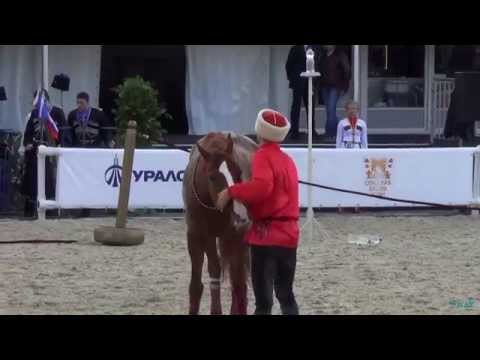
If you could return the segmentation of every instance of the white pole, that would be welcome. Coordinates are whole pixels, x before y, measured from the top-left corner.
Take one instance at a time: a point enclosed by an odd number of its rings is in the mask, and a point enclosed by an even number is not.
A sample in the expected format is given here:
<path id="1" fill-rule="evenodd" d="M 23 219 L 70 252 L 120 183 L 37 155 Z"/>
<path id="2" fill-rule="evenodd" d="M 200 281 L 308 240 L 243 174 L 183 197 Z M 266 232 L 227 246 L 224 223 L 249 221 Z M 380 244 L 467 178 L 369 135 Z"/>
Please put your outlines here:
<path id="1" fill-rule="evenodd" d="M 308 101 L 309 105 L 308 112 L 308 173 L 307 175 L 309 184 L 313 182 L 313 158 L 312 154 L 313 142 L 313 133 L 312 124 L 313 106 L 312 102 L 313 94 L 313 78 L 309 76 L 308 81 Z M 307 218 L 311 220 L 314 216 L 312 198 L 313 194 L 313 190 L 312 186 L 308 186 L 308 211 Z M 311 241 L 313 238 L 313 222 L 310 222 L 309 229 L 309 237 Z"/>
<path id="2" fill-rule="evenodd" d="M 48 75 L 49 77 L 48 70 L 48 65 L 49 61 L 48 56 L 48 52 L 49 50 L 48 45 L 42 45 L 42 87 L 46 90 L 48 91 Z"/>
<path id="3" fill-rule="evenodd" d="M 476 205 L 480 205 L 480 146 L 477 146 L 473 153 L 474 160 L 473 173 L 473 178 L 472 195 L 473 201 Z"/>
<path id="4" fill-rule="evenodd" d="M 37 206 L 38 220 L 45 220 L 46 218 L 45 208 L 39 206 L 40 202 L 46 200 L 45 191 L 45 175 L 46 171 L 45 166 L 46 158 L 44 154 L 42 154 L 39 147 L 37 158 Z M 48 91 L 48 45 L 42 45 L 42 88 Z M 40 142 L 42 142 L 44 133 L 43 121 L 40 121 L 41 130 L 40 138 L 41 136 Z"/>
<path id="5" fill-rule="evenodd" d="M 353 45 L 354 49 L 354 97 L 354 101 L 359 102 L 360 102 L 360 45 Z"/>
<path id="6" fill-rule="evenodd" d="M 43 151 L 44 145 L 40 145 L 38 149 L 37 156 L 37 204 L 38 208 L 37 210 L 38 216 L 38 220 L 46 220 L 46 215 L 45 208 L 39 204 L 43 203 L 46 199 L 45 185 L 45 173 L 46 175 L 45 163 L 46 161 L 45 152 Z"/>
<path id="7" fill-rule="evenodd" d="M 313 127 L 313 78 L 321 76 L 319 72 L 315 72 L 314 59 L 314 53 L 310 48 L 307 52 L 306 71 L 300 76 L 308 78 L 308 174 L 307 172 L 308 182 L 312 183 L 313 181 Z M 313 194 L 313 189 L 310 185 L 308 188 L 307 202 L 308 206 L 307 213 L 307 217 L 305 226 L 308 226 L 310 242 L 313 240 L 313 229 L 314 215 L 312 198 Z"/>
<path id="8" fill-rule="evenodd" d="M 433 112 L 435 108 L 433 106 L 434 96 L 434 89 L 435 81 L 434 83 L 435 69 L 435 45 L 425 45 L 425 71 L 424 69 L 425 77 L 425 107 L 424 105 L 426 122 L 430 128 L 431 144 L 434 144 L 437 129 L 437 125 L 434 121 Z"/>
<path id="9" fill-rule="evenodd" d="M 472 197 L 472 207 L 476 207 L 480 206 L 480 146 L 477 146 L 473 153 L 474 162 L 473 167 L 473 176 Z M 480 215 L 478 210 L 473 210 L 472 215 L 476 216 Z"/>

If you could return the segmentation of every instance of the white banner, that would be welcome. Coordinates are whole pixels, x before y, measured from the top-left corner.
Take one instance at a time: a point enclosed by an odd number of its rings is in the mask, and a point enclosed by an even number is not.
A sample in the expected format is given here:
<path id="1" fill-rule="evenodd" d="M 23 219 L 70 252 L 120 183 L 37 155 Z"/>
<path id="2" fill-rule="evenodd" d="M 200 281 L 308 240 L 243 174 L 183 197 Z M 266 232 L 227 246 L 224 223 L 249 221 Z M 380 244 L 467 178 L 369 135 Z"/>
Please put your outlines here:
<path id="1" fill-rule="evenodd" d="M 57 201 L 61 208 L 116 208 L 123 162 L 123 150 L 73 149 L 62 149 L 62 153 L 59 158 L 57 174 Z M 189 154 L 175 150 L 136 150 L 134 160 L 132 181 L 129 208 L 166 208 L 179 209 L 183 208 L 182 191 L 183 173 L 188 162 Z"/>
<path id="2" fill-rule="evenodd" d="M 314 183 L 345 189 L 390 197 L 411 200 L 456 205 L 470 205 L 473 200 L 473 156 L 474 148 L 447 148 L 443 149 L 389 149 L 347 150 L 314 149 Z M 123 150 L 93 149 L 55 149 L 61 152 L 58 164 L 56 204 L 62 208 L 116 208 L 123 155 Z M 136 150 L 130 201 L 130 208 L 156 208 L 183 209 L 182 188 L 183 173 L 187 165 L 189 154 L 178 150 Z M 314 188 L 313 203 L 315 207 L 385 207 L 410 205 Z M 297 165 L 300 179 L 307 181 L 307 149 L 286 149 Z M 306 205 L 307 186 L 300 185 L 300 198 L 302 206 Z"/>
<path id="3" fill-rule="evenodd" d="M 322 149 L 314 150 L 314 175 L 313 182 L 322 185 L 394 198 L 451 205 L 467 205 L 472 202 L 473 160 L 474 148 L 450 148 L 432 149 L 380 149 L 358 150 L 338 150 Z M 414 206 L 409 204 L 394 202 L 315 188 L 313 192 L 313 203 L 315 207 L 371 207 Z M 306 180 L 307 168 L 307 151 L 303 149 L 286 150 L 294 158 L 299 169 L 299 175 L 302 180 Z M 302 205 L 306 204 L 307 187 L 302 185 L 300 195 Z"/>

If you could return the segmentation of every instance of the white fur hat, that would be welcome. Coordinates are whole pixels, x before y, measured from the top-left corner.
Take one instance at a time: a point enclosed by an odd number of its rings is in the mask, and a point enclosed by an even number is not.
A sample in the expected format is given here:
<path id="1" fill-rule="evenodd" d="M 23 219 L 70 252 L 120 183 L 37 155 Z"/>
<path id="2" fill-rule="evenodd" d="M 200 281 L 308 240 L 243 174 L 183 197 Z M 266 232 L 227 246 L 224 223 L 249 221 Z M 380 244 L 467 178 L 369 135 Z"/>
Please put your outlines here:
<path id="1" fill-rule="evenodd" d="M 266 140 L 279 143 L 284 141 L 289 131 L 291 126 L 289 121 L 284 115 L 277 111 L 269 109 L 265 109 L 260 111 L 258 115 L 255 127 L 256 134 L 260 137 Z"/>

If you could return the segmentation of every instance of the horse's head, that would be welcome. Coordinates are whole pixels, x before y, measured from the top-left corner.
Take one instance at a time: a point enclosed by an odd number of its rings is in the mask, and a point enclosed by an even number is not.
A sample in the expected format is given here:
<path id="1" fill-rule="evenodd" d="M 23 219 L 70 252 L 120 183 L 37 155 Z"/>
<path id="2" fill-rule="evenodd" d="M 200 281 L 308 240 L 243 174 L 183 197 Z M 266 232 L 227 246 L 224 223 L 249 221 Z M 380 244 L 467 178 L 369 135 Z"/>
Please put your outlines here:
<path id="1" fill-rule="evenodd" d="M 221 133 L 214 133 L 208 135 L 202 144 L 197 143 L 197 147 L 205 163 L 204 171 L 208 180 L 208 189 L 212 202 L 216 203 L 218 195 L 221 191 L 234 184 L 241 181 L 242 171 L 239 165 L 235 162 L 233 153 L 234 149 L 234 143 L 230 134 L 227 136 Z M 243 222 L 247 220 L 247 216 L 246 209 L 237 202 L 234 206 L 234 212 L 237 216 Z"/>
<path id="2" fill-rule="evenodd" d="M 210 196 L 215 203 L 218 193 L 234 183 L 239 182 L 241 178 L 241 169 L 235 162 L 233 159 L 233 141 L 230 134 L 226 136 L 220 133 L 215 133 L 207 136 L 205 143 L 203 146 L 197 143 L 197 147 L 205 163 L 205 170 L 208 180 Z"/>

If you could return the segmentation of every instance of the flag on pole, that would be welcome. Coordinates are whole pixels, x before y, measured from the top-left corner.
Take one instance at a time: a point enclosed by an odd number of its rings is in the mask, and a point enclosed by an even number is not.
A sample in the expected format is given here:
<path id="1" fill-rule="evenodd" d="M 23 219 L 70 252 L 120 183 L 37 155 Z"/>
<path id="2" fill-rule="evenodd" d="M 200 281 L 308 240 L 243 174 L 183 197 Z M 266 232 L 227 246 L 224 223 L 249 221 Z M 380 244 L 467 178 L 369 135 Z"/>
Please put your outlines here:
<path id="1" fill-rule="evenodd" d="M 45 90 L 44 89 L 37 91 L 37 95 L 34 101 L 34 107 L 37 111 L 38 117 L 40 121 L 43 121 L 49 133 L 52 138 L 58 141 L 59 135 L 59 131 L 57 126 L 55 122 L 52 118 L 50 114 L 51 105 L 49 103 L 45 95 Z"/>

